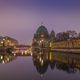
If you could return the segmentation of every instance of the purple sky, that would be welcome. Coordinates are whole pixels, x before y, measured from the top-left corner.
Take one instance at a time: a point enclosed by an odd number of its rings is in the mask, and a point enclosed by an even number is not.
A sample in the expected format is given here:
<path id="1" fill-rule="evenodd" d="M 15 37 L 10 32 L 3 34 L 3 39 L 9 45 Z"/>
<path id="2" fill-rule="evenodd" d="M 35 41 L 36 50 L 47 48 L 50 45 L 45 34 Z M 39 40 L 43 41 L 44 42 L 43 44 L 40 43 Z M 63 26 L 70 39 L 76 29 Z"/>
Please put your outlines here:
<path id="1" fill-rule="evenodd" d="M 7 35 L 12 37 L 18 40 L 19 40 L 20 43 L 27 43 L 27 44 L 31 43 L 33 36 L 33 35 L 37 29 L 41 24 L 42 21 L 45 27 L 46 26 L 49 31 L 49 32 L 53 29 L 56 33 L 59 32 L 69 30 L 77 30 L 75 31 L 80 32 L 80 1 L 78 0 L 0 0 L 0 34 L 1 36 L 5 36 Z"/>

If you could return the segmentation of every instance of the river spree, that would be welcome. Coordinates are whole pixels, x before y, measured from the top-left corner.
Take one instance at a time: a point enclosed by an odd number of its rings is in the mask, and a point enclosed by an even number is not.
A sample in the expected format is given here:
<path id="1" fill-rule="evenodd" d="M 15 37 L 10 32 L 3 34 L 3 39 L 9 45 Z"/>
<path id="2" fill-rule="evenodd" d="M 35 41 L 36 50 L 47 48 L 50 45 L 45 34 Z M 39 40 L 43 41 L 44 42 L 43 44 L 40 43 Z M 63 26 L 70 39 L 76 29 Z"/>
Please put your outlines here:
<path id="1" fill-rule="evenodd" d="M 34 51 L 31 56 L 29 55 L 21 55 L 15 56 L 17 55 L 8 54 L 0 55 L 0 80 L 80 80 L 80 55 L 78 54 L 61 53 L 59 52 L 48 52 L 44 51 L 40 52 L 38 51 Z"/>

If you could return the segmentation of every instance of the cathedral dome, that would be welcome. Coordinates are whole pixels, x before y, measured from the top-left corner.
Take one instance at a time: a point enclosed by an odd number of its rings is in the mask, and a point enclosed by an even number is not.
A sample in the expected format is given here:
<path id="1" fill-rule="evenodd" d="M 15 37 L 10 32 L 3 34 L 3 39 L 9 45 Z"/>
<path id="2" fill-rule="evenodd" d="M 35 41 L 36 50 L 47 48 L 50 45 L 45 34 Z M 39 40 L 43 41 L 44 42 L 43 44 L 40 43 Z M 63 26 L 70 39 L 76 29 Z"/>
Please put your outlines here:
<path id="1" fill-rule="evenodd" d="M 36 34 L 42 35 L 40 34 L 42 34 L 46 37 L 48 38 L 49 36 L 47 28 L 44 26 L 42 25 L 37 29 Z"/>
<path id="2" fill-rule="evenodd" d="M 37 29 L 36 33 L 43 33 L 48 34 L 48 32 L 47 28 L 44 28 L 46 27 L 42 25 Z"/>

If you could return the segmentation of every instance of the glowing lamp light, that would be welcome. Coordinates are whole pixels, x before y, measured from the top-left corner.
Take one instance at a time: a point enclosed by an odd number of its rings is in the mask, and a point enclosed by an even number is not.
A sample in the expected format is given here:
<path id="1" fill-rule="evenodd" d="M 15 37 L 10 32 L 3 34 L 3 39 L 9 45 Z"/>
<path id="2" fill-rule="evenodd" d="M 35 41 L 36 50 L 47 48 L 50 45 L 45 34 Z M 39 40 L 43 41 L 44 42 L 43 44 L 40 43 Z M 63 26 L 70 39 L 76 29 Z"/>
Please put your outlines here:
<path id="1" fill-rule="evenodd" d="M 2 63 L 4 64 L 5 62 L 3 59 Z"/>
<path id="2" fill-rule="evenodd" d="M 21 54 L 23 55 L 24 53 L 22 50 Z"/>
<path id="3" fill-rule="evenodd" d="M 43 42 L 45 40 L 42 39 L 41 41 Z"/>
<path id="4" fill-rule="evenodd" d="M 41 43 L 45 40 L 41 39 L 43 40 L 40 40 L 40 44 Z"/>
<path id="5" fill-rule="evenodd" d="M 39 60 L 40 60 L 40 63 L 42 61 L 41 56 Z"/>
<path id="6" fill-rule="evenodd" d="M 15 52 L 14 55 L 15 56 L 16 56 Z"/>
<path id="7" fill-rule="evenodd" d="M 40 43 L 42 42 L 41 40 Z"/>
<path id="8" fill-rule="evenodd" d="M 44 37 L 44 35 L 41 35 L 41 37 Z"/>
<path id="9" fill-rule="evenodd" d="M 9 58 L 7 58 L 7 61 L 9 61 Z"/>
<path id="10" fill-rule="evenodd" d="M 3 40 L 5 40 L 4 38 Z"/>
<path id="11" fill-rule="evenodd" d="M 0 57 L 2 60 L 3 58 L 3 56 Z"/>
<path id="12" fill-rule="evenodd" d="M 43 61 L 42 59 L 41 64 L 43 67 Z"/>
<path id="13" fill-rule="evenodd" d="M 1 41 L 1 44 L 3 44 L 3 41 Z"/>
<path id="14" fill-rule="evenodd" d="M 31 55 L 32 57 L 32 53 L 31 51 Z"/>

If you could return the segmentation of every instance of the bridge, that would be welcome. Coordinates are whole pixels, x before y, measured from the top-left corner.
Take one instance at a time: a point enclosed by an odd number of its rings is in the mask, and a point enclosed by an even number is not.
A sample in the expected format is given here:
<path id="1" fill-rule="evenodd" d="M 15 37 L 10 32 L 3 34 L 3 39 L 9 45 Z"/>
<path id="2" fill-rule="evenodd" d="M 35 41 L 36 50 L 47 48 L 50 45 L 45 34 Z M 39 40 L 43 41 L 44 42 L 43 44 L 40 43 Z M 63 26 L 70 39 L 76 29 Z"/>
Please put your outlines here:
<path id="1" fill-rule="evenodd" d="M 31 55 L 31 46 L 29 45 L 15 45 L 17 46 L 12 46 L 0 47 L 0 54 L 9 54 L 22 55 Z"/>
<path id="2" fill-rule="evenodd" d="M 29 45 L 16 45 L 14 48 L 13 52 L 12 53 L 16 55 L 31 55 L 31 46 Z"/>

